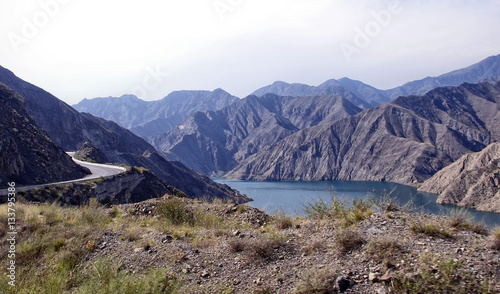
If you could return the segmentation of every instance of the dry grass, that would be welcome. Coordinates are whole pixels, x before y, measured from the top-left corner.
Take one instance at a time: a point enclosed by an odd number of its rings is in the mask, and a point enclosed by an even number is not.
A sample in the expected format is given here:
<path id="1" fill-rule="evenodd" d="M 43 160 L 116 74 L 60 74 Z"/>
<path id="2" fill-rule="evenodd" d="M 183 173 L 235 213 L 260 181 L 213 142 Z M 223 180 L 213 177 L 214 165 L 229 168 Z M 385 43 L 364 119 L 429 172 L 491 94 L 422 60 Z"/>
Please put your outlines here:
<path id="1" fill-rule="evenodd" d="M 337 272 L 336 268 L 326 267 L 321 268 L 315 268 L 304 272 L 299 275 L 299 280 L 296 285 L 293 293 L 298 294 L 326 293 L 336 293 L 335 283 Z"/>
<path id="2" fill-rule="evenodd" d="M 335 242 L 336 246 L 340 253 L 347 253 L 354 250 L 358 248 L 365 243 L 365 241 L 362 236 L 360 232 L 355 228 L 351 227 L 345 228 L 339 228 L 335 233 Z"/>

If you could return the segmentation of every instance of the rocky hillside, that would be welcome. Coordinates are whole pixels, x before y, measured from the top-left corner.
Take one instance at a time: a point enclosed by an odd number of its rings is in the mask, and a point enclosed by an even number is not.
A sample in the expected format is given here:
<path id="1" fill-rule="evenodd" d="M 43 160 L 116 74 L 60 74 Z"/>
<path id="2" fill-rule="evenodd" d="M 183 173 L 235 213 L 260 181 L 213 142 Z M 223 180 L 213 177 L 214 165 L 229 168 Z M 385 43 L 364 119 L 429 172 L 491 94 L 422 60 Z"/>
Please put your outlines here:
<path id="1" fill-rule="evenodd" d="M 179 123 L 193 113 L 197 111 L 214 111 L 229 105 L 239 99 L 221 89 L 217 89 L 213 91 L 176 91 L 171 93 L 163 99 L 156 101 L 144 101 L 132 95 L 127 95 L 117 98 L 113 97 L 89 99 L 85 99 L 73 106 L 77 111 L 90 113 L 98 117 L 113 121 L 144 138 L 160 135 L 172 129 Z"/>
<path id="2" fill-rule="evenodd" d="M 16 223 L 20 229 L 15 241 L 19 249 L 16 255 L 16 271 L 24 274 L 17 276 L 16 287 L 8 286 L 7 266 L 0 269 L 0 293 L 7 293 L 137 293 L 275 293 L 282 294 L 337 293 L 364 293 L 369 294 L 392 293 L 498 293 L 500 289 L 500 229 L 489 232 L 483 225 L 472 222 L 464 215 L 441 216 L 397 211 L 397 206 L 389 205 L 391 211 L 376 212 L 366 203 L 358 202 L 357 208 L 336 207 L 334 214 L 294 218 L 283 215 L 270 216 L 257 209 L 243 205 L 223 204 L 212 204 L 169 196 L 133 204 L 117 205 L 108 208 L 92 202 L 79 208 L 19 203 Z M 8 248 L 7 225 L 4 221 L 0 226 L 0 245 Z M 7 219 L 6 204 L 0 207 L 0 219 Z"/>
<path id="3" fill-rule="evenodd" d="M 146 168 L 167 184 L 185 192 L 189 197 L 231 197 L 236 193 L 227 186 L 213 182 L 207 177 L 199 174 L 179 163 L 170 162 L 156 152 L 154 148 L 144 140 L 113 122 L 98 118 L 86 113 L 80 113 L 65 103 L 44 90 L 26 82 L 17 77 L 7 69 L 0 67 L 0 81 L 23 96 L 30 111 L 36 123 L 47 132 L 51 140 L 66 151 L 78 151 L 84 142 L 89 142 L 100 150 L 111 163 L 119 163 L 131 166 L 137 166 Z"/>
<path id="4" fill-rule="evenodd" d="M 71 159 L 60 147 L 56 145 L 50 140 L 45 131 L 38 127 L 32 118 L 26 106 L 25 99 L 0 82 L 0 188 L 8 187 L 8 182 L 14 182 L 18 185 L 37 184 L 82 178 L 90 172 L 88 170 L 74 163 Z"/>
<path id="5" fill-rule="evenodd" d="M 248 158 L 226 176 L 231 178 L 255 180 L 361 180 L 388 181 L 406 184 L 415 184 L 423 181 L 464 154 L 481 150 L 489 144 L 500 140 L 499 119 L 500 83 L 495 85 L 485 84 L 464 84 L 457 88 L 450 87 L 438 88 L 422 96 L 400 97 L 395 101 L 362 112 L 354 116 L 337 121 L 324 123 L 297 132 L 254 155 Z"/>
<path id="6" fill-rule="evenodd" d="M 175 129 L 161 136 L 156 137 L 152 141 L 156 148 L 165 152 L 171 159 L 178 159 L 193 169 L 206 174 L 220 174 L 228 172 L 240 162 L 270 145 L 294 133 L 303 128 L 313 126 L 325 121 L 333 121 L 359 113 L 360 109 L 341 97 L 336 95 L 312 97 L 280 97 L 272 94 L 268 94 L 262 97 L 250 96 L 216 112 L 197 112 L 184 121 Z"/>
<path id="7" fill-rule="evenodd" d="M 466 154 L 453 163 L 446 167 L 424 182 L 419 188 L 419 190 L 431 193 L 439 194 L 437 202 L 441 204 L 453 204 L 463 206 L 472 207 L 479 210 L 487 211 L 500 212 L 500 143 L 494 143 L 479 152 Z"/>

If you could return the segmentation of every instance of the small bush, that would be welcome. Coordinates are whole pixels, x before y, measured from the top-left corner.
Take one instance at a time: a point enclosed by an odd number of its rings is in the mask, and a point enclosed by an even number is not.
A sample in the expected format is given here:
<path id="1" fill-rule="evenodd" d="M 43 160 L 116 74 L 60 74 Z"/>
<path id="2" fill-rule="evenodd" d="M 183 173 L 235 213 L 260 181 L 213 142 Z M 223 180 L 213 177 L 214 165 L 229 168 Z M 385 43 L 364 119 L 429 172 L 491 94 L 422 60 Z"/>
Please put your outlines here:
<path id="1" fill-rule="evenodd" d="M 350 227 L 346 228 L 339 228 L 335 233 L 335 243 L 341 253 L 346 253 L 350 251 L 354 250 L 360 247 L 365 241 L 362 237 L 360 233 L 357 229 Z"/>
<path id="2" fill-rule="evenodd" d="M 389 264 L 392 263 L 393 259 L 400 253 L 402 248 L 400 244 L 398 243 L 396 239 L 387 237 L 380 237 L 374 240 L 370 240 L 366 246 L 365 252 L 371 256 L 375 261 L 384 261 Z"/>
<path id="3" fill-rule="evenodd" d="M 277 229 L 282 230 L 290 228 L 294 226 L 294 224 L 292 218 L 289 216 L 283 211 L 278 211 L 280 212 L 275 213 L 273 217 L 273 224 Z"/>
<path id="4" fill-rule="evenodd" d="M 228 241 L 229 247 L 230 245 L 230 250 L 232 253 L 236 253 L 243 252 L 245 249 L 247 245 L 247 242 L 244 240 L 239 238 L 235 238 L 233 239 Z"/>
<path id="5" fill-rule="evenodd" d="M 325 219 L 329 218 L 331 219 L 338 218 L 344 215 L 348 201 L 339 199 L 335 192 L 330 193 L 330 201 L 326 201 L 321 198 L 319 198 L 313 202 L 306 202 L 303 206 L 303 211 L 307 214 L 309 218 L 316 219 Z"/>
<path id="6" fill-rule="evenodd" d="M 336 293 L 335 284 L 337 270 L 333 268 L 314 268 L 303 273 L 299 275 L 299 279 L 293 293 L 300 294 L 323 293 Z"/>

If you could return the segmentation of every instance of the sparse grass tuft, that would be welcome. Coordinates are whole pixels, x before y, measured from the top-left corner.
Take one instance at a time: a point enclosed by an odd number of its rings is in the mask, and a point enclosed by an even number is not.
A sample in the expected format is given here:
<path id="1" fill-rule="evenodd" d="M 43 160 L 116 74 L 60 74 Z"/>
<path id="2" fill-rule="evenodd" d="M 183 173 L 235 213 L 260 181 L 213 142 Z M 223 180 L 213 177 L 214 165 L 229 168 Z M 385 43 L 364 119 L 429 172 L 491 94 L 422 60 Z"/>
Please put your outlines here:
<path id="1" fill-rule="evenodd" d="M 342 253 L 346 253 L 356 249 L 360 247 L 365 241 L 361 235 L 361 234 L 356 228 L 350 227 L 345 228 L 340 228 L 335 231 L 335 243 L 338 249 Z"/>
<path id="2" fill-rule="evenodd" d="M 488 235 L 488 230 L 486 226 L 482 223 L 477 223 L 479 222 L 474 221 L 473 217 L 463 208 L 459 209 L 454 209 L 450 211 L 449 216 L 449 226 L 455 229 L 460 230 L 465 230 L 474 232 L 478 234 L 484 235 Z"/>
<path id="3" fill-rule="evenodd" d="M 336 293 L 335 288 L 335 283 L 337 272 L 336 268 L 326 267 L 321 268 L 314 268 L 307 271 L 299 275 L 299 280 L 296 285 L 293 293 L 298 294 L 327 293 Z"/>
<path id="4" fill-rule="evenodd" d="M 275 227 L 280 230 L 284 230 L 290 228 L 294 226 L 294 223 L 292 218 L 286 214 L 284 210 L 276 212 L 273 216 L 273 222 L 272 222 Z"/>
<path id="5" fill-rule="evenodd" d="M 365 252 L 370 255 L 372 259 L 379 262 L 383 261 L 387 265 L 392 264 L 397 256 L 402 252 L 402 246 L 398 243 L 396 239 L 391 237 L 380 237 L 376 239 L 370 240 L 366 246 Z"/>
<path id="6" fill-rule="evenodd" d="M 491 240 L 492 244 L 491 246 L 493 249 L 500 250 L 500 226 L 496 226 L 491 232 L 490 237 L 491 235 Z"/>
<path id="7" fill-rule="evenodd" d="M 452 234 L 448 229 L 448 228 L 437 222 L 420 219 L 421 220 L 414 221 L 410 226 L 410 230 L 415 233 L 418 234 L 423 234 L 429 236 L 448 238 L 452 238 Z"/>
<path id="8" fill-rule="evenodd" d="M 393 292 L 398 293 L 487 293 L 494 293 L 489 290 L 488 283 L 479 283 L 473 275 L 466 269 L 462 269 L 462 263 L 451 258 L 446 258 L 428 255 L 424 255 L 420 258 L 419 265 L 419 270 L 418 274 L 408 275 L 397 275 L 391 285 Z M 485 291 L 481 290 L 485 284 L 488 289 Z"/>

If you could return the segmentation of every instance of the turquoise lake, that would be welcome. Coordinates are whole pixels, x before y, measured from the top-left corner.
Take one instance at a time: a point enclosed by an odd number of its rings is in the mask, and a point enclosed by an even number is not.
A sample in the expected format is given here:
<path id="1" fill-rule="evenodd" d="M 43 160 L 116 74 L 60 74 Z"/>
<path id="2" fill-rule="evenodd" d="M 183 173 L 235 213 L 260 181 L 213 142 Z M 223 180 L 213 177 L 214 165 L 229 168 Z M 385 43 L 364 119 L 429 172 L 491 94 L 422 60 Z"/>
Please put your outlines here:
<path id="1" fill-rule="evenodd" d="M 264 210 L 268 213 L 270 213 L 282 210 L 291 215 L 304 215 L 303 206 L 305 203 L 313 201 L 319 198 L 326 200 L 330 199 L 332 191 L 340 198 L 350 200 L 357 198 L 364 199 L 371 196 L 376 197 L 382 197 L 390 192 L 390 197 L 395 197 L 401 206 L 411 200 L 415 211 L 444 215 L 449 214 L 450 210 L 462 208 L 451 205 L 440 205 L 435 202 L 438 195 L 420 192 L 412 187 L 393 183 L 381 182 L 341 181 L 286 182 L 263 182 L 232 180 L 217 178 L 213 178 L 214 181 L 228 185 L 246 195 L 254 200 L 249 205 Z M 471 209 L 466 210 L 474 217 L 476 221 L 484 222 L 489 227 L 500 225 L 500 214 L 496 213 L 481 212 Z"/>

